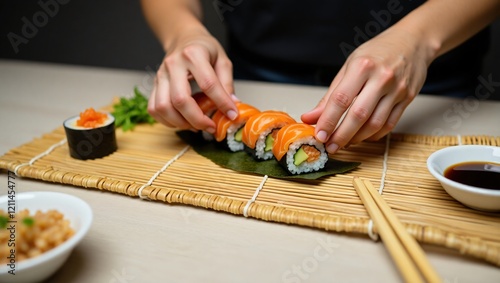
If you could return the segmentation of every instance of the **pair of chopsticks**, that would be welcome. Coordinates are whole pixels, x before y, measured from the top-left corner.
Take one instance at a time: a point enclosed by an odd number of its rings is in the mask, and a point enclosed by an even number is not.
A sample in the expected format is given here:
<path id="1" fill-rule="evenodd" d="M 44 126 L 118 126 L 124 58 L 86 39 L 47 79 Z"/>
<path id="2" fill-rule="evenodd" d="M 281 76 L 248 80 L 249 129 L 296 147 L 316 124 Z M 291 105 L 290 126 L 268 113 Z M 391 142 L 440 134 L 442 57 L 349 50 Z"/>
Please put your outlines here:
<path id="1" fill-rule="evenodd" d="M 406 282 L 441 282 L 440 278 L 428 261 L 423 251 L 414 238 L 410 235 L 385 201 L 373 186 L 369 180 L 362 180 L 356 177 L 354 177 L 353 184 L 356 190 L 378 230 L 379 234 Z"/>

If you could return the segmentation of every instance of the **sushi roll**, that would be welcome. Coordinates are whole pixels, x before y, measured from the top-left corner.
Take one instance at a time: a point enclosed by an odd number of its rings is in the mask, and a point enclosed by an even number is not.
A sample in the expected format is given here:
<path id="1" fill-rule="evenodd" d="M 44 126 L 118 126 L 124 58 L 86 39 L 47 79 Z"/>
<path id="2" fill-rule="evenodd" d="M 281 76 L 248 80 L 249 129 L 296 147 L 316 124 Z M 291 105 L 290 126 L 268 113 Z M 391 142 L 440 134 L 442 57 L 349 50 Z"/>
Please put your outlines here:
<path id="1" fill-rule="evenodd" d="M 296 122 L 290 115 L 285 112 L 281 111 L 268 110 L 254 115 L 249 118 L 243 129 L 242 137 L 242 141 L 244 144 L 245 150 L 257 160 L 267 160 L 273 158 L 272 149 L 276 135 L 279 129 L 286 125 L 291 124 Z"/>
<path id="2" fill-rule="evenodd" d="M 326 164 L 328 160 L 328 155 L 325 149 L 324 144 L 315 139 L 314 133 L 316 129 L 312 126 L 307 124 L 298 123 L 294 124 L 290 124 L 283 127 L 277 133 L 273 148 L 272 150 L 275 157 L 282 166 L 291 174 L 297 174 L 313 172 L 321 170 Z"/>
<path id="3" fill-rule="evenodd" d="M 110 154 L 117 150 L 117 145 L 115 133 L 115 119 L 111 114 L 98 112 L 92 108 L 88 108 L 78 116 L 75 116 L 64 121 L 63 125 L 66 133 L 67 141 L 69 148 L 70 156 L 77 159 L 83 160 L 101 158 Z"/>
<path id="4" fill-rule="evenodd" d="M 216 130 L 214 136 L 215 140 L 224 147 L 228 149 L 233 152 L 240 151 L 244 149 L 244 145 L 242 142 L 242 134 L 243 128 L 248 119 L 252 116 L 256 114 L 260 113 L 260 110 L 250 105 L 241 102 L 237 102 L 236 104 L 239 113 L 237 118 L 232 121 L 223 114 L 220 110 L 216 111 L 212 118 L 216 125 Z"/>

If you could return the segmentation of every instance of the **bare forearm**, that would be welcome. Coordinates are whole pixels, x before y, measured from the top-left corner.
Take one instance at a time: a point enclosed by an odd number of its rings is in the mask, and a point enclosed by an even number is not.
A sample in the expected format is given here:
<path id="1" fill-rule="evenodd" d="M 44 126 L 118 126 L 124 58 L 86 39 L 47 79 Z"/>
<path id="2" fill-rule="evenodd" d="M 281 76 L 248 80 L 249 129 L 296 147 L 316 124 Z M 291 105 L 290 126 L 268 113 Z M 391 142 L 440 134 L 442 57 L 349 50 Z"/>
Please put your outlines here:
<path id="1" fill-rule="evenodd" d="M 429 63 L 439 56 L 449 51 L 464 42 L 496 19 L 500 14 L 500 0 L 430 0 L 418 8 L 408 15 L 393 27 L 409 34 L 413 36 L 424 44 Z"/>
<path id="2" fill-rule="evenodd" d="M 205 29 L 202 23 L 201 24 L 202 12 L 201 3 L 197 0 L 141 0 L 142 9 L 146 19 L 151 28 L 163 46 L 166 51 L 177 36 L 190 29 L 198 29 L 203 30 Z"/>

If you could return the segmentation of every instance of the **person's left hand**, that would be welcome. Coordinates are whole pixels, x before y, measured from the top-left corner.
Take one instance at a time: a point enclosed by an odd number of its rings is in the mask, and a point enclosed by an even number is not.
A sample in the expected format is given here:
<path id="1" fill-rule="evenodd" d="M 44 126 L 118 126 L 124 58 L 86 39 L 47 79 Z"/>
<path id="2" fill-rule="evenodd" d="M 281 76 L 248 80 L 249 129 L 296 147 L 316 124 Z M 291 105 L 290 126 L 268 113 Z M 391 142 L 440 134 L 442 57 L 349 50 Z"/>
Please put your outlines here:
<path id="1" fill-rule="evenodd" d="M 388 30 L 360 46 L 349 56 L 341 69 L 332 82 L 326 94 L 315 108 L 301 116 L 302 122 L 310 124 L 316 124 L 316 139 L 326 143 L 328 153 L 334 153 L 340 148 L 366 140 L 378 140 L 391 131 L 397 123 L 405 109 L 419 92 L 425 80 L 430 59 L 430 51 L 425 44 L 406 32 L 393 29 Z"/>

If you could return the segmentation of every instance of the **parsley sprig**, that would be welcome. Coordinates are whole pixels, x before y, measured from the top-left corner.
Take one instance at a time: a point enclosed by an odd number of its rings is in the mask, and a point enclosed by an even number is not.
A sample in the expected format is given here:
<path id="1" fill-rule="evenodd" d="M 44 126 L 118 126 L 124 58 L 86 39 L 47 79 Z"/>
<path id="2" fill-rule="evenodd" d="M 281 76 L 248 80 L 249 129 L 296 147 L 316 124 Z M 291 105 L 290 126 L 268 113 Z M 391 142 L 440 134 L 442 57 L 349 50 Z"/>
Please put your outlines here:
<path id="1" fill-rule="evenodd" d="M 0 229 L 3 229 L 7 227 L 7 224 L 9 220 L 9 218 L 5 216 L 1 215 L 0 216 Z"/>
<path id="2" fill-rule="evenodd" d="M 33 226 L 34 224 L 34 220 L 35 222 L 34 218 L 30 217 L 25 217 L 24 219 L 23 217 L 23 221 L 22 219 L 23 224 L 29 227 Z"/>
<path id="3" fill-rule="evenodd" d="M 147 109 L 148 101 L 146 97 L 141 93 L 136 86 L 134 89 L 134 95 L 132 98 L 128 98 L 122 97 L 118 103 L 114 105 L 114 110 L 112 113 L 115 118 L 115 127 L 122 127 L 123 131 L 133 130 L 136 125 L 142 123 L 147 123 L 151 124 L 156 123 L 152 116 L 148 113 Z"/>

